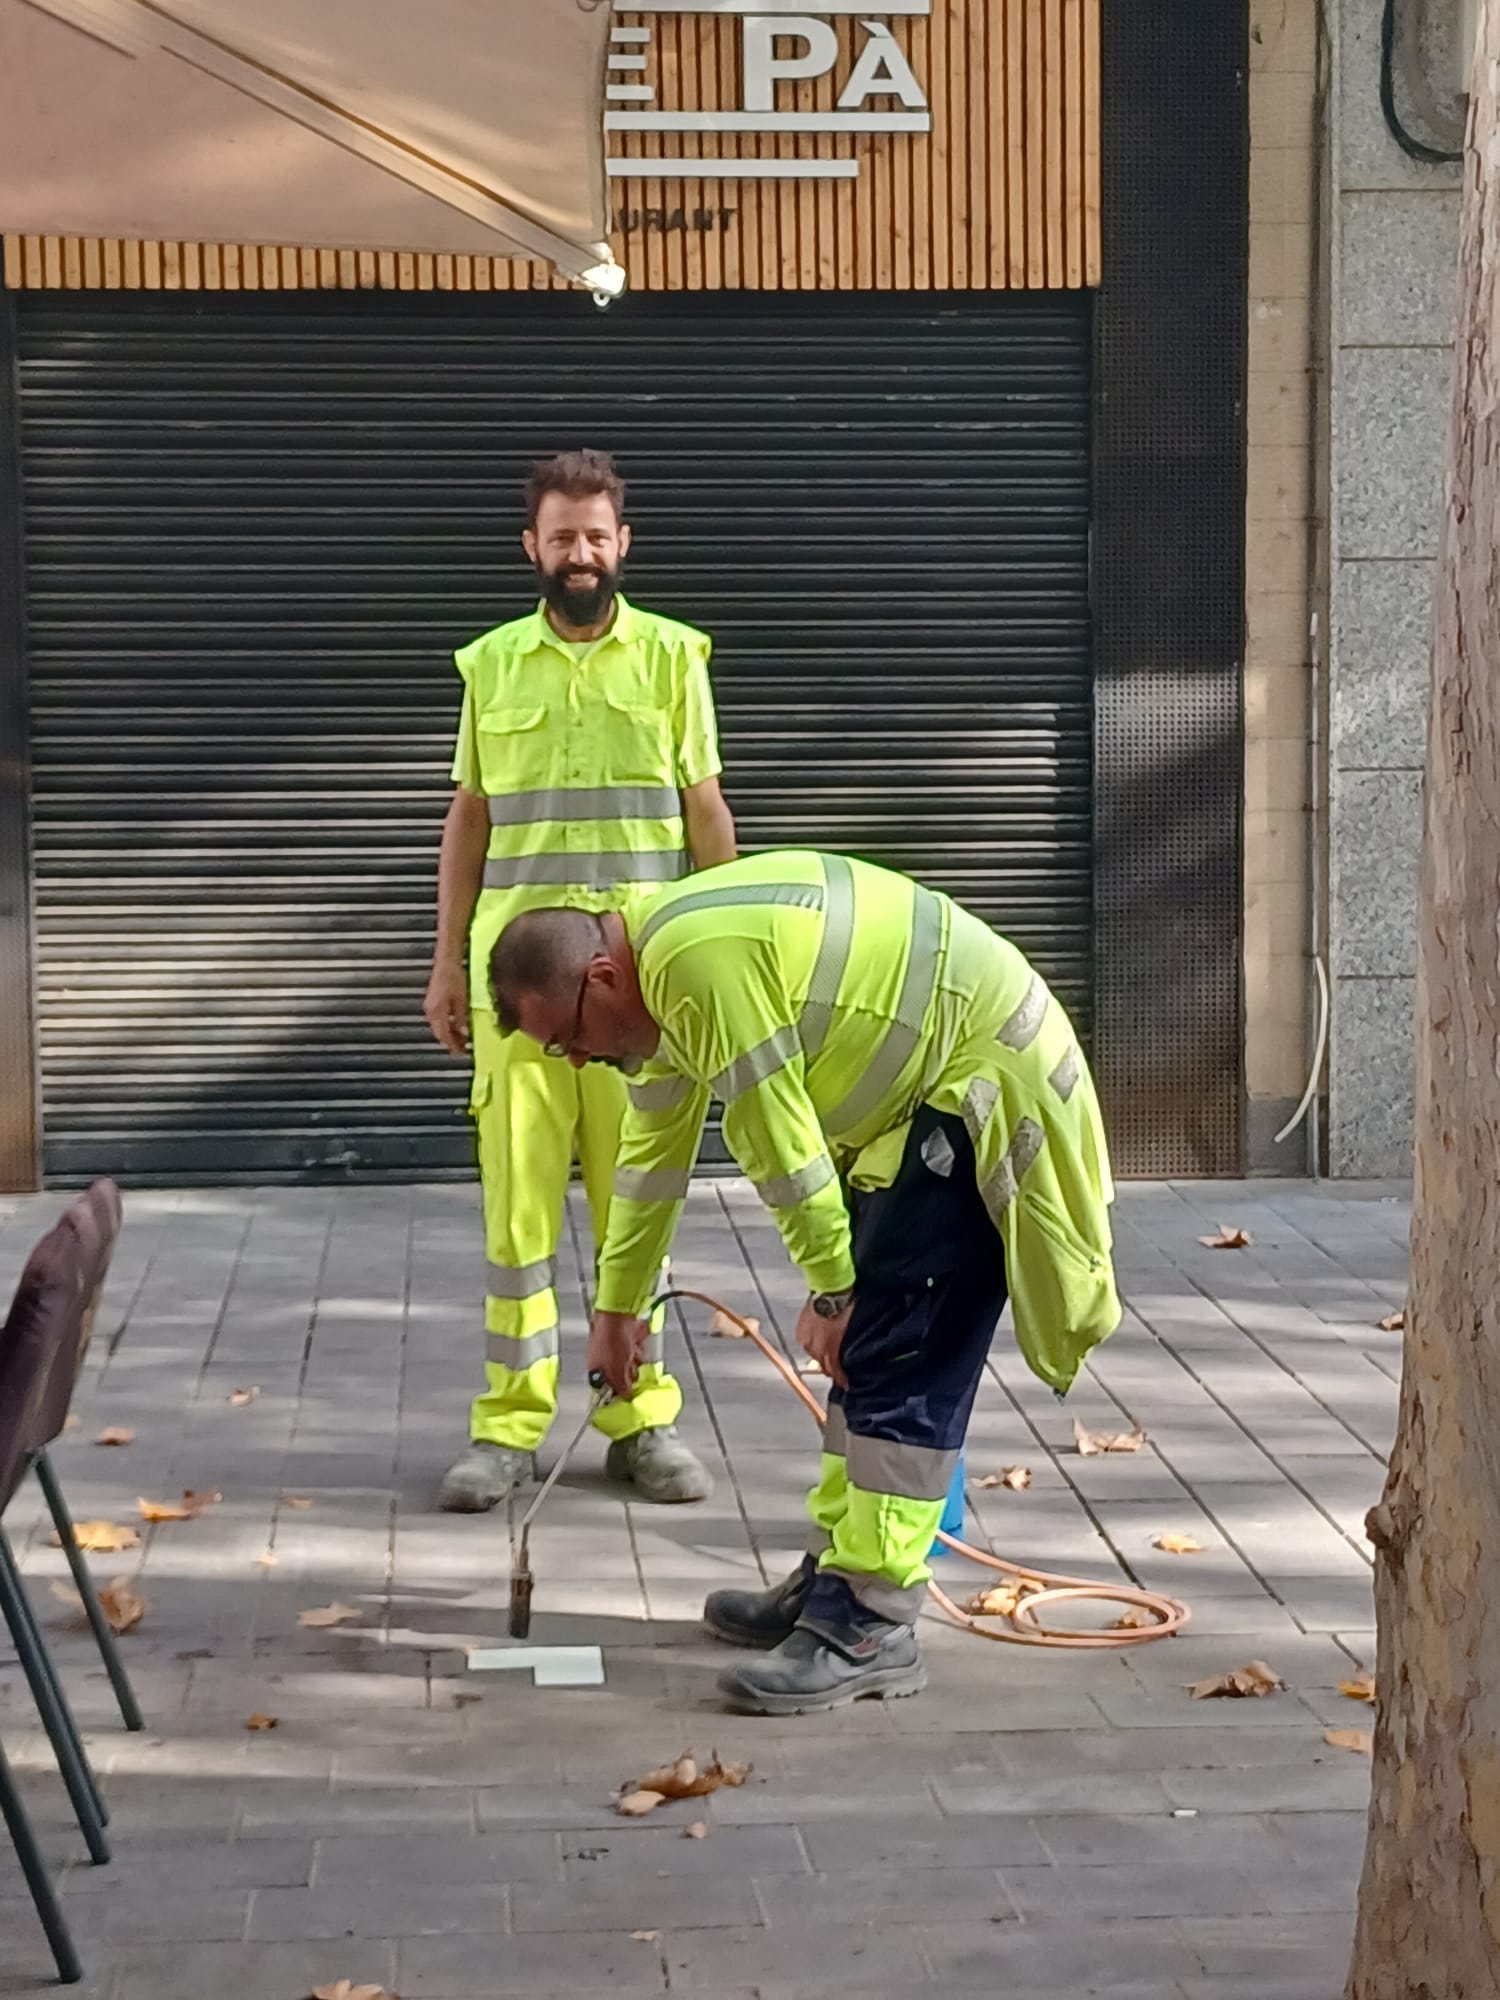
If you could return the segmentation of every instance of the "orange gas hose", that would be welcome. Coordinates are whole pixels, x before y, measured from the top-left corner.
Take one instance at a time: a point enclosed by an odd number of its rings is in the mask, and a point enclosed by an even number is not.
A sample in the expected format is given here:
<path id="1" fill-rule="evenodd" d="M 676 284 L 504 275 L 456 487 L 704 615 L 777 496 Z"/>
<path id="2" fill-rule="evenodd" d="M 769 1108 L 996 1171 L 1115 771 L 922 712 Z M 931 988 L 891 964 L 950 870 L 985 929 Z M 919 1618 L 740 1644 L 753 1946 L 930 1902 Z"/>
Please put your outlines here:
<path id="1" fill-rule="evenodd" d="M 926 1586 L 935 1603 L 955 1623 L 981 1637 L 1001 1642 L 1080 1649 L 1116 1648 L 1173 1636 L 1189 1623 L 1190 1609 L 1165 1595 L 1135 1586 L 1094 1581 L 1011 1562 L 942 1532 L 937 1538 L 950 1550 L 975 1563 L 1015 1579 L 1028 1590 L 1010 1613 L 973 1613 L 956 1604 L 934 1579 Z M 824 1409 L 782 1354 L 746 1319 L 709 1294 L 674 1286 L 652 1305 L 676 1298 L 695 1300 L 724 1315 L 759 1349 L 822 1427 L 828 1422 Z M 1093 1600 L 1137 1608 L 1149 1614 L 1152 1623 L 1138 1627 L 1083 1632 L 1046 1624 L 1037 1614 L 1045 1605 Z"/>

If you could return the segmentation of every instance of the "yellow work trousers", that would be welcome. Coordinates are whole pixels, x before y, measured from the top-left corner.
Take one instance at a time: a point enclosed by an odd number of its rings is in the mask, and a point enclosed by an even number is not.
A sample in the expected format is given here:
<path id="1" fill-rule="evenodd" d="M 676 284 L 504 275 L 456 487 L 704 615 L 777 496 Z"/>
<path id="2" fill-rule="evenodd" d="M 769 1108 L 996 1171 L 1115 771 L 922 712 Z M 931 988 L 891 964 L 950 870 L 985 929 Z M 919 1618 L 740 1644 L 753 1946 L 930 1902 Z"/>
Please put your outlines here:
<path id="1" fill-rule="evenodd" d="M 590 1206 L 595 1247 L 603 1241 L 621 1121 L 627 1099 L 625 1080 L 617 1071 L 596 1063 L 579 1070 L 563 1059 L 547 1057 L 522 1034 L 501 1038 L 494 1014 L 475 1008 L 472 1018 L 474 1077 L 472 1099 L 483 1193 L 488 1265 L 485 1310 L 487 1388 L 472 1404 L 471 1437 L 528 1451 L 537 1448 L 556 1414 L 559 1372 L 559 1315 L 555 1266 L 571 1168 L 576 1150 Z M 675 1422 L 682 1405 L 681 1387 L 663 1368 L 660 1325 L 653 1329 L 633 1400 L 606 1403 L 594 1422 L 612 1441 Z"/>

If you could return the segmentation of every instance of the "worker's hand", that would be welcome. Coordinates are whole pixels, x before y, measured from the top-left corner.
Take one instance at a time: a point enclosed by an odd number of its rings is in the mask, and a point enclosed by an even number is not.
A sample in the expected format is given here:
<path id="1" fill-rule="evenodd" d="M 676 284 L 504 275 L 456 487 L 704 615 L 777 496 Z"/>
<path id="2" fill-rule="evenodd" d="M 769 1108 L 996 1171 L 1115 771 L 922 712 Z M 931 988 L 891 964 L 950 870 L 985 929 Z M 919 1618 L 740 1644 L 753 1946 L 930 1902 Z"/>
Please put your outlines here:
<path id="1" fill-rule="evenodd" d="M 639 1367 L 650 1330 L 648 1321 L 627 1314 L 596 1312 L 592 1320 L 586 1355 L 586 1367 L 590 1374 L 597 1370 L 602 1374 L 616 1397 L 627 1400 L 634 1396 Z"/>
<path id="2" fill-rule="evenodd" d="M 462 1056 L 468 1053 L 470 1045 L 469 989 L 467 971 L 463 963 L 446 960 L 433 966 L 423 1003 L 424 1015 L 435 1038 L 451 1055 Z"/>
<path id="3" fill-rule="evenodd" d="M 794 1337 L 803 1349 L 840 1388 L 847 1389 L 848 1384 L 841 1362 L 841 1347 L 853 1312 L 853 1303 L 836 1319 L 826 1319 L 815 1313 L 810 1297 L 800 1310 Z"/>

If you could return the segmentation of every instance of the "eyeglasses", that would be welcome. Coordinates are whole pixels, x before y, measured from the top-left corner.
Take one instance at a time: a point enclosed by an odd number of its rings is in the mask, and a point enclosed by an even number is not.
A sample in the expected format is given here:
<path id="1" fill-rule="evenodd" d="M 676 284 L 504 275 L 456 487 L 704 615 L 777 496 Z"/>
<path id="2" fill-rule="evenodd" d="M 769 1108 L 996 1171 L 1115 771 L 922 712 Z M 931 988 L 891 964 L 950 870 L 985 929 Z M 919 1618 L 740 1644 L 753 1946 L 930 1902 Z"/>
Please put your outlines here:
<path id="1" fill-rule="evenodd" d="M 576 1011 L 571 1033 L 565 1038 L 555 1037 L 543 1045 L 543 1052 L 547 1057 L 561 1058 L 568 1057 L 576 1046 L 581 1034 L 583 1010 L 589 982 L 589 968 L 586 967 L 579 989 Z"/>

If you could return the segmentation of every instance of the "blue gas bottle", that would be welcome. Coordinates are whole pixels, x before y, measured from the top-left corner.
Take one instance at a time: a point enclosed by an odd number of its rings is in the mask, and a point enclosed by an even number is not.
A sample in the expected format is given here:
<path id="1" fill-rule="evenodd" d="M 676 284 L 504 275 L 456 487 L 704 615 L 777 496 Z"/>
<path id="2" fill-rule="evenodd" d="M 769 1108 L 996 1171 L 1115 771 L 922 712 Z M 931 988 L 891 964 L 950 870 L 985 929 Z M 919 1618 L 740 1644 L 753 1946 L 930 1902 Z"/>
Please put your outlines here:
<path id="1" fill-rule="evenodd" d="M 965 1467 L 963 1451 L 960 1449 L 939 1525 L 942 1532 L 957 1537 L 962 1537 L 965 1519 Z M 930 1550 L 930 1557 L 934 1558 L 948 1553 L 941 1542 L 935 1539 Z"/>

